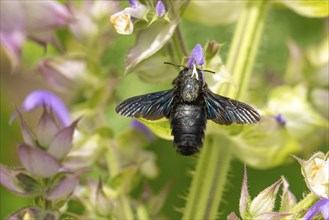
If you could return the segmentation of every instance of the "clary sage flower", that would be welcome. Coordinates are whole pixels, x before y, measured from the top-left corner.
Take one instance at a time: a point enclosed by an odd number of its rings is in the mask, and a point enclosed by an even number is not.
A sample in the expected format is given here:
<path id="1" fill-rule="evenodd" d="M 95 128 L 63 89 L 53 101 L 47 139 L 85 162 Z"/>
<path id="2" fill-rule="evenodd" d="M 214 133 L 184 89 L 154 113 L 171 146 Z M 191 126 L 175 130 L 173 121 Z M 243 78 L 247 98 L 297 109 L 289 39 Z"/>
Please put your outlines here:
<path id="1" fill-rule="evenodd" d="M 44 46 L 49 43 L 59 46 L 54 34 L 53 30 L 64 26 L 71 22 L 73 19 L 72 15 L 68 9 L 63 5 L 53 0 L 49 0 L 45 1 L 0 1 L 1 10 L 0 17 L 1 18 L 0 41 L 1 45 L 10 59 L 12 68 L 13 70 L 18 66 L 22 46 L 25 39 L 29 39 Z"/>
<path id="2" fill-rule="evenodd" d="M 58 97 L 51 93 L 47 91 L 41 90 L 37 90 L 32 92 L 25 98 L 25 99 L 22 106 L 22 109 L 26 111 L 31 111 L 38 107 L 42 107 L 43 106 L 54 112 L 57 117 L 64 126 L 70 125 L 72 121 L 69 115 L 68 109 L 66 107 L 62 101 Z"/>
<path id="3" fill-rule="evenodd" d="M 166 9 L 162 1 L 160 0 L 159 0 L 156 5 L 156 13 L 159 17 L 163 17 L 165 14 L 166 13 Z"/>
<path id="4" fill-rule="evenodd" d="M 308 187 L 311 191 L 319 197 L 329 199 L 329 153 L 325 154 L 321 152 L 316 152 L 310 159 L 306 161 L 301 159 L 298 159 L 299 162 L 302 168 L 302 173 L 304 177 Z"/>
<path id="5" fill-rule="evenodd" d="M 110 20 L 114 27 L 117 33 L 125 35 L 129 35 L 133 32 L 134 28 L 133 23 L 133 19 L 139 19 L 143 18 L 148 9 L 145 5 L 141 4 L 138 0 L 133 0 L 135 1 L 128 1 L 131 3 L 131 7 L 128 7 L 123 10 L 116 13 L 111 16 Z"/>
<path id="6" fill-rule="evenodd" d="M 100 1 L 82 1 L 81 4 L 73 4 L 77 2 L 70 2 L 70 8 L 75 18 L 69 25 L 70 30 L 76 39 L 82 43 L 87 44 L 96 41 L 94 40 L 99 40 L 100 36 L 107 32 L 106 30 L 111 30 L 105 25 L 108 24 L 108 15 L 120 10 L 119 9 L 119 1 L 104 1 L 98 0 Z"/>
<path id="7" fill-rule="evenodd" d="M 78 85 L 83 84 L 83 82 L 88 82 L 87 75 L 87 63 L 82 59 L 76 59 L 72 57 L 68 56 L 59 56 L 55 57 L 51 57 L 41 60 L 38 64 L 37 69 L 43 76 L 50 86 L 55 89 L 62 92 L 65 91 L 70 91 L 73 89 L 77 89 Z"/>
<path id="8" fill-rule="evenodd" d="M 72 147 L 73 134 L 77 124 L 78 120 L 72 122 L 67 109 L 63 102 L 55 95 L 46 91 L 38 90 L 29 94 L 24 101 L 21 110 L 30 111 L 38 107 L 43 107 L 43 113 L 38 122 L 36 129 L 32 131 L 27 125 L 20 111 L 16 110 L 20 120 L 24 141 L 18 144 L 17 149 L 19 158 L 23 167 L 21 168 L 11 168 L 0 164 L 1 177 L 0 183 L 9 190 L 18 195 L 37 198 L 34 203 L 41 208 L 45 200 L 51 201 L 52 206 L 57 208 L 61 207 L 70 196 L 79 182 L 79 176 L 87 171 L 84 169 L 74 171 L 64 166 L 62 162 Z M 9 219 L 19 215 L 29 215 L 30 218 L 38 218 L 45 210 L 40 210 L 36 206 L 31 208 L 19 210 L 7 218 Z M 34 208 L 39 210 L 34 213 Z"/>
<path id="9" fill-rule="evenodd" d="M 202 47 L 200 44 L 197 44 L 192 51 L 189 59 L 187 63 L 187 68 L 193 68 L 192 76 L 194 76 L 197 78 L 198 78 L 198 74 L 196 68 L 198 66 L 202 67 L 204 63 L 204 55 Z M 202 71 L 202 79 L 204 82 L 204 77 L 203 70 Z"/>

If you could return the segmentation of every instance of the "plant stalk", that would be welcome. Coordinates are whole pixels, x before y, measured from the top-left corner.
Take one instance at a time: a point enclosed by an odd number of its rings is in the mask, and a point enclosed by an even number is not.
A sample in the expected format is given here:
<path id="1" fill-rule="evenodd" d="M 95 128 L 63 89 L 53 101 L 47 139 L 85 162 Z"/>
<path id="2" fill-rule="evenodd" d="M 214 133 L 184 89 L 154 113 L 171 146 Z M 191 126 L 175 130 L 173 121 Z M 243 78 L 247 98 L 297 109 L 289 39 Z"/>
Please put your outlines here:
<path id="1" fill-rule="evenodd" d="M 208 135 L 205 140 L 205 143 L 198 159 L 195 172 L 193 176 L 192 183 L 187 199 L 186 205 L 183 214 L 183 219 L 217 219 L 219 207 L 227 179 L 230 163 L 233 156 L 233 149 L 231 141 L 223 137 Z M 236 83 L 238 83 L 240 88 L 237 94 L 237 99 L 241 99 L 247 88 L 251 74 L 251 71 L 255 61 L 256 53 L 260 43 L 260 38 L 264 23 L 269 1 L 265 0 L 261 1 L 248 1 L 246 4 L 238 21 L 232 44 L 230 47 L 229 55 L 226 67 L 233 75 Z M 235 92 L 234 88 L 227 88 L 223 93 L 228 96 L 234 96 Z"/>
<path id="2" fill-rule="evenodd" d="M 257 51 L 259 47 L 260 41 L 260 37 L 262 33 L 266 15 L 268 10 L 269 2 L 268 0 L 263 0 L 261 1 L 248 1 L 239 19 L 234 35 L 232 44 L 230 48 L 226 65 L 227 70 L 233 75 L 235 81 L 238 85 L 239 89 L 235 97 L 238 99 L 242 99 L 244 94 L 246 93 L 247 87 L 249 83 L 250 78 L 252 69 L 254 65 Z M 234 97 L 236 88 L 229 86 L 224 92 L 227 96 Z"/>

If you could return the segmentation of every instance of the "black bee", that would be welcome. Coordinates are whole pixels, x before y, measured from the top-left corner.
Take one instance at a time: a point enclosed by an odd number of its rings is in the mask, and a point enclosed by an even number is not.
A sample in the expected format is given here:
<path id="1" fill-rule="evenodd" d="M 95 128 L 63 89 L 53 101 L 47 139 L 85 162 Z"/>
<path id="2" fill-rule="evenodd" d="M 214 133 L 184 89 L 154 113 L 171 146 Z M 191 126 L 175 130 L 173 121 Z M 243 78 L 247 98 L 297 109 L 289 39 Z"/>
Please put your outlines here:
<path id="1" fill-rule="evenodd" d="M 116 112 L 124 116 L 139 118 L 143 118 L 149 120 L 157 120 L 164 117 L 169 118 L 174 139 L 173 144 L 182 155 L 192 155 L 197 152 L 202 145 L 207 121 L 209 119 L 221 125 L 229 125 L 233 123 L 242 124 L 248 124 L 260 121 L 260 115 L 250 106 L 244 103 L 222 96 L 213 93 L 204 81 L 202 72 L 198 69 L 185 67 L 179 73 L 177 78 L 172 81 L 173 89 L 132 97 L 125 100 L 115 108 Z"/>

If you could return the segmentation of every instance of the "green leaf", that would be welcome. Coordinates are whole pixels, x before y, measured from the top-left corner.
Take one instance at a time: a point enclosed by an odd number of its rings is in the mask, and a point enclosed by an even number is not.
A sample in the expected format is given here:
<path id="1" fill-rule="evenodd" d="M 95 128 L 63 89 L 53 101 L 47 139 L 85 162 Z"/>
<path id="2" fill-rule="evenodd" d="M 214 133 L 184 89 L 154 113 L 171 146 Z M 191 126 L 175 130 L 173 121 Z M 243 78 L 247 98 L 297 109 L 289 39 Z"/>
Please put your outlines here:
<path id="1" fill-rule="evenodd" d="M 280 114 L 287 120 L 286 127 L 290 135 L 300 140 L 306 137 L 317 129 L 322 128 L 328 128 L 329 125 L 327 120 L 314 110 L 310 104 L 307 99 L 307 91 L 305 85 L 298 85 L 294 87 L 282 86 L 278 87 L 271 91 L 269 97 L 268 108 L 269 114 L 270 112 L 274 115 Z"/>
<path id="2" fill-rule="evenodd" d="M 171 135 L 171 131 L 170 124 L 168 119 L 162 119 L 154 121 L 151 121 L 143 119 L 137 119 L 140 121 L 153 131 L 156 135 L 164 139 L 171 140 L 173 140 L 173 136 Z"/>
<path id="3" fill-rule="evenodd" d="M 293 153 L 297 152 L 299 149 L 299 145 L 295 139 L 289 135 L 285 127 L 281 126 L 273 117 L 266 116 L 262 116 L 262 119 L 260 123 L 253 125 L 245 125 L 242 131 L 239 135 L 231 136 L 230 135 L 230 139 L 236 144 L 232 146 L 234 149 L 233 151 L 237 158 L 251 166 L 259 169 L 263 169 L 277 166 L 285 162 L 288 156 Z"/>
<path id="4" fill-rule="evenodd" d="M 137 167 L 135 166 L 129 166 L 131 167 L 127 167 L 124 169 L 119 173 L 110 179 L 109 184 L 112 189 L 117 191 L 119 193 L 127 192 L 131 190 L 129 189 L 132 189 L 134 185 L 134 177 L 137 171 Z"/>
<path id="5" fill-rule="evenodd" d="M 144 60 L 148 58 L 160 50 L 171 38 L 174 32 L 178 22 L 174 22 L 168 23 L 169 22 L 158 20 L 160 21 L 155 22 L 151 25 L 146 27 L 147 28 L 142 29 L 137 33 L 137 37 L 135 45 L 130 49 L 127 55 L 127 66 L 124 72 L 128 73 L 132 71 L 135 66 Z"/>
<path id="6" fill-rule="evenodd" d="M 329 4 L 328 0 L 294 0 L 292 1 L 282 0 L 277 1 L 279 2 L 286 6 L 295 12 L 303 16 L 310 17 L 327 17 L 329 14 Z"/>

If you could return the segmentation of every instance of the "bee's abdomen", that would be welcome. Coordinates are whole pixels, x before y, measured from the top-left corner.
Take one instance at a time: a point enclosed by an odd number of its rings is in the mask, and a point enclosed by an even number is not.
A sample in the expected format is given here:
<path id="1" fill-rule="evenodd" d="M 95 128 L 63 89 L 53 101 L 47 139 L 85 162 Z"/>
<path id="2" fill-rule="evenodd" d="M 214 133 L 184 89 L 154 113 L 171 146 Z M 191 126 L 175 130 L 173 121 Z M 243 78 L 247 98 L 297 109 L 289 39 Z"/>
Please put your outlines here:
<path id="1" fill-rule="evenodd" d="M 179 104 L 173 110 L 170 116 L 170 120 L 172 129 L 172 134 L 174 137 L 174 145 L 177 149 L 178 152 L 184 155 L 191 155 L 197 152 L 202 145 L 202 143 L 204 136 L 204 132 L 206 124 L 206 120 L 205 111 L 202 106 L 194 105 L 183 104 Z"/>

